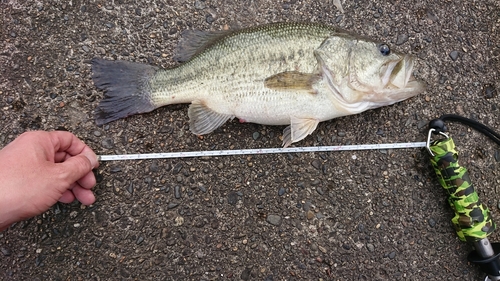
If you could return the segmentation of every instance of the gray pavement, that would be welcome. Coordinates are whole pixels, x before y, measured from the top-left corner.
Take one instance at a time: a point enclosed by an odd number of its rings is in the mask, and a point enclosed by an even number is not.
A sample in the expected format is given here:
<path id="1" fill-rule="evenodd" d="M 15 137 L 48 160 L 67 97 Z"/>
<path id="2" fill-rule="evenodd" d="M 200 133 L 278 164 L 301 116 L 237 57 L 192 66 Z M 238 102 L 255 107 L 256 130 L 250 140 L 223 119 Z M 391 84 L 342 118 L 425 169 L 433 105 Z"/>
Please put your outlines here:
<path id="1" fill-rule="evenodd" d="M 418 149 L 340 152 L 109 162 L 102 163 L 98 170 L 97 202 L 89 207 L 59 204 L 41 216 L 17 224 L 0 234 L 0 280 L 482 280 L 483 274 L 465 258 L 472 247 L 458 241 L 450 222 L 452 212 L 447 205 L 445 193 L 437 183 L 425 151 Z M 99 154 L 136 153 L 278 147 L 283 128 L 231 122 L 201 139 L 188 131 L 187 105 L 172 106 L 98 127 L 90 115 L 102 97 L 91 81 L 90 60 L 94 57 L 146 62 L 165 67 L 175 66 L 172 56 L 181 32 L 187 29 L 213 30 L 232 29 L 271 22 L 290 21 L 322 22 L 390 43 L 392 47 L 418 57 L 415 74 L 428 85 L 425 93 L 399 104 L 321 123 L 313 134 L 296 145 L 311 146 L 424 141 L 428 121 L 445 113 L 458 113 L 499 129 L 500 4 L 497 0 L 474 1 L 396 1 L 344 1 L 344 15 L 328 1 L 252 1 L 171 1 L 120 0 L 110 1 L 0 1 L 0 14 L 3 21 L 0 31 L 0 143 L 4 146 L 24 131 L 64 129 L 75 133 Z M 450 124 L 450 131 L 461 153 L 461 164 L 469 169 L 480 196 L 490 208 L 495 220 L 499 220 L 499 148 L 483 136 L 460 125 Z M 490 240 L 500 242 L 496 231 Z"/>

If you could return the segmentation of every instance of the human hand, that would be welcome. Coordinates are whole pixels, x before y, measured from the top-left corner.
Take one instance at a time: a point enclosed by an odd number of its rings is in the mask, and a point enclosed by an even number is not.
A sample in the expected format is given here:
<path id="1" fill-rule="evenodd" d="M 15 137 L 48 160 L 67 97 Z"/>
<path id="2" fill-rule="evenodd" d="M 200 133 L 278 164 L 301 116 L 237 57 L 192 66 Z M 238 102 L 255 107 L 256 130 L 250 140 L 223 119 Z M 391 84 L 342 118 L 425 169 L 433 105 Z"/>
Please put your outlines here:
<path id="1" fill-rule="evenodd" d="M 43 213 L 58 201 L 65 203 L 69 203 L 76 199 L 86 206 L 96 201 L 91 189 L 97 182 L 91 170 L 99 165 L 96 154 L 85 144 L 70 132 L 60 131 L 45 132 L 40 130 L 23 134 L 0 150 L 0 177 L 3 181 L 0 185 L 0 232 L 13 223 Z"/>

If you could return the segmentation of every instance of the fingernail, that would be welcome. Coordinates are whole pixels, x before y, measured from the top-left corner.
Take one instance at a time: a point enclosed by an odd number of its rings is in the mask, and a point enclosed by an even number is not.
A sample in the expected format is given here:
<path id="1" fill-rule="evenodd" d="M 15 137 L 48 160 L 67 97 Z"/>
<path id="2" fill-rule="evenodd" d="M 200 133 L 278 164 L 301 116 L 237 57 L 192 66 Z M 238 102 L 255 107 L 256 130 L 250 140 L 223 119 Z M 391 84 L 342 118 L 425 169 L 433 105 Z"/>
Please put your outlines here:
<path id="1" fill-rule="evenodd" d="M 92 168 L 96 168 L 98 164 L 98 160 L 97 156 L 93 153 L 91 152 L 85 152 L 84 155 L 85 156 L 88 158 L 92 166 Z"/>

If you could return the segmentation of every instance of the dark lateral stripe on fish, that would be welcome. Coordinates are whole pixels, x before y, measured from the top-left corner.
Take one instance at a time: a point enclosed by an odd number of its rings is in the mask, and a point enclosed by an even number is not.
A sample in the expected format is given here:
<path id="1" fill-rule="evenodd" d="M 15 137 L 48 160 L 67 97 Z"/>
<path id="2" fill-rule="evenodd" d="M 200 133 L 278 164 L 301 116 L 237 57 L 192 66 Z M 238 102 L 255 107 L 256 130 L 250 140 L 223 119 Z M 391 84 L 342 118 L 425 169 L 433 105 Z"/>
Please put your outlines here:
<path id="1" fill-rule="evenodd" d="M 104 91 L 104 98 L 95 110 L 94 113 L 97 125 L 100 125 L 135 114 L 149 112 L 157 108 L 150 100 L 151 91 L 150 82 L 151 78 L 159 68 L 145 64 L 123 61 L 110 61 L 97 58 L 92 59 L 92 78 L 97 88 Z"/>

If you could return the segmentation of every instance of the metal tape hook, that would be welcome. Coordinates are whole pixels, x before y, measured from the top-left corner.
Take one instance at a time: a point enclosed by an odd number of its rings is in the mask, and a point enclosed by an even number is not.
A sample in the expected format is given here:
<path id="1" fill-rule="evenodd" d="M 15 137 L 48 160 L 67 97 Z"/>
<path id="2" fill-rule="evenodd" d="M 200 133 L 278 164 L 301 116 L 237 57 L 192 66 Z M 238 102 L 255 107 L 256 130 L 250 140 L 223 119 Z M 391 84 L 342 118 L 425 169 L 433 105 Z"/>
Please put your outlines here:
<path id="1" fill-rule="evenodd" d="M 431 136 L 434 132 L 434 134 L 439 134 L 447 139 L 449 139 L 449 136 L 445 133 L 440 130 L 439 130 L 432 128 L 430 129 L 429 130 L 426 144 L 426 148 L 430 155 L 433 157 L 435 156 L 431 149 L 430 150 L 431 140 Z"/>

